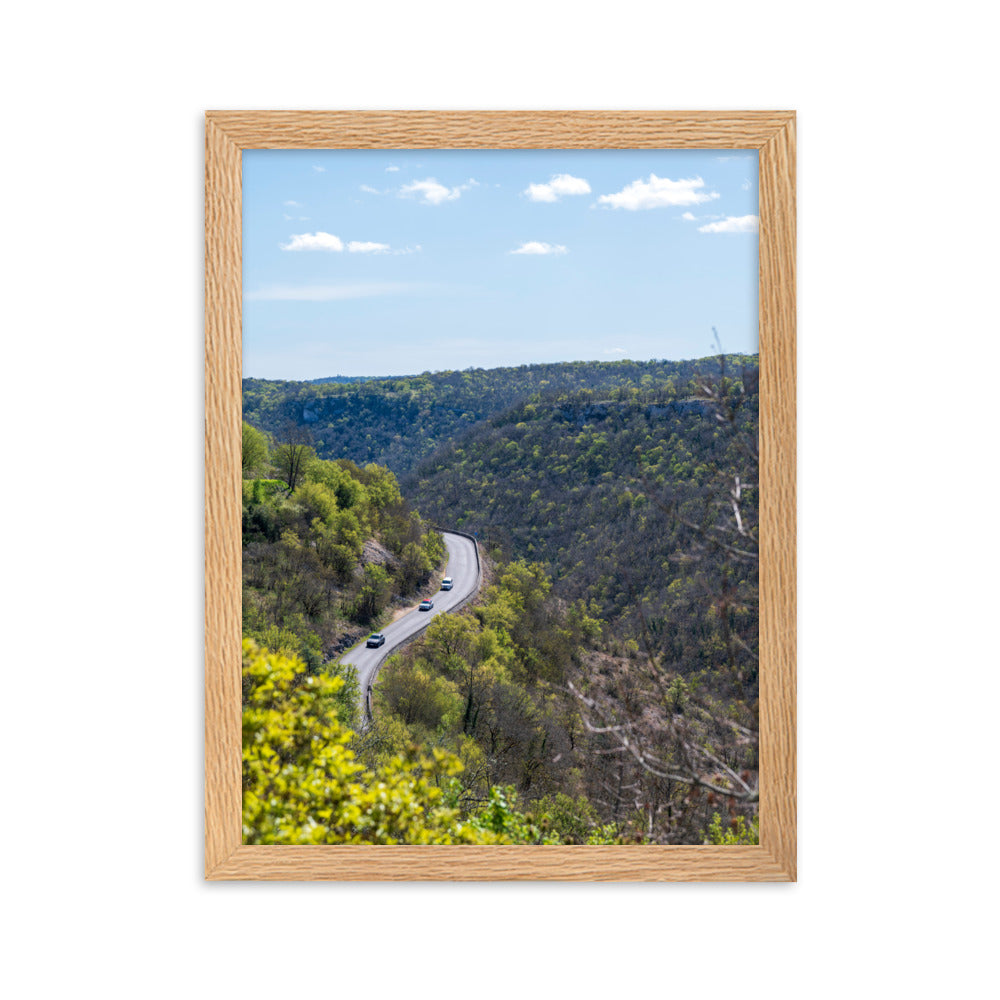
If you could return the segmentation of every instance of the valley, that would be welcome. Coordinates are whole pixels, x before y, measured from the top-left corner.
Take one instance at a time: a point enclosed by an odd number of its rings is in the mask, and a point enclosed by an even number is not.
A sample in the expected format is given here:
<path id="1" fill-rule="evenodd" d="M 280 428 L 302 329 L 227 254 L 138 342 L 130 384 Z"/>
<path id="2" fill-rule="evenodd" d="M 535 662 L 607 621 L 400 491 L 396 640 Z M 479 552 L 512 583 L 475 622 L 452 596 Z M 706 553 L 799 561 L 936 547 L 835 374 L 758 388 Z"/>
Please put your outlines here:
<path id="1" fill-rule="evenodd" d="M 244 381 L 244 633 L 261 647 L 300 658 L 302 675 L 338 679 L 338 722 L 354 731 L 346 746 L 369 773 L 420 753 L 454 762 L 455 772 L 440 788 L 458 818 L 502 842 L 692 843 L 714 838 L 752 838 L 756 814 L 757 562 L 757 358 L 731 355 L 688 362 L 601 362 L 432 373 L 403 378 L 300 383 Z M 470 543 L 449 531 L 465 532 L 479 540 L 485 581 L 472 601 L 456 614 L 444 613 L 468 596 L 465 569 L 453 571 L 447 553 Z M 434 597 L 434 610 L 392 617 L 424 596 Z M 445 595 L 435 588 L 444 572 L 455 576 L 457 590 Z M 385 647 L 366 649 L 368 631 L 385 634 Z"/>

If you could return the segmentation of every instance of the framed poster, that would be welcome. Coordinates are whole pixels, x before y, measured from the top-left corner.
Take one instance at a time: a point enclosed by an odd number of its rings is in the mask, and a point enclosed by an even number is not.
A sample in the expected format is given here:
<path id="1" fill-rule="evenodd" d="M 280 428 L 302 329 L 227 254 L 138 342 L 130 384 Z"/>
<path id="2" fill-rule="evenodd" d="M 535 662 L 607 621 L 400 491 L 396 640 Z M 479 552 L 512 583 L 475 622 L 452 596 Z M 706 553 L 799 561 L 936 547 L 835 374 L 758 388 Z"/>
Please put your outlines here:
<path id="1" fill-rule="evenodd" d="M 795 120 L 792 112 L 217 112 L 206 114 L 206 879 L 788 881 L 795 879 Z M 659 293 L 679 316 L 696 299 L 724 316 L 716 358 L 702 359 L 678 339 L 670 361 L 641 335 L 639 314 L 654 315 Z M 633 546 L 615 573 L 598 545 L 563 565 L 571 502 Z M 331 587 L 305 588 L 280 620 L 267 616 L 288 555 L 324 568 Z M 419 648 L 415 635 L 475 650 L 428 679 L 425 661 L 402 654 L 374 681 L 389 652 Z M 346 342 L 329 354 L 315 328 L 316 304 L 345 303 L 354 368 L 345 373 Z M 397 730 L 361 741 L 334 717 L 346 677 L 356 729 L 367 733 L 379 715 L 399 720 Z M 288 181 L 288 164 L 327 198 L 336 177 L 341 200 L 318 218 Z M 434 525 L 405 506 L 398 482 L 418 483 Z M 429 245 L 383 210 L 387 204 L 418 213 Z M 334 625 L 317 623 L 334 600 L 351 649 L 334 648 Z M 476 225 L 431 214 L 478 199 Z M 242 538 L 249 530 L 257 569 L 245 601 Z M 413 407 L 386 430 L 364 414 L 399 405 Z M 287 749 L 296 740 L 321 748 L 304 773 Z M 288 703 L 308 707 L 282 722 L 275 692 L 286 670 Z M 614 768 L 588 777 L 586 759 L 616 762 L 617 790 L 607 792 Z M 757 261 L 755 273 L 731 278 L 719 260 Z M 514 335 L 528 302 L 548 322 Z M 480 320 L 490 345 L 454 346 Z M 557 207 L 528 231 L 524 209 Z M 571 337 L 538 346 L 559 323 Z M 454 280 L 425 264 L 432 249 Z M 612 281 L 626 245 L 637 253 Z M 289 352 L 292 328 L 309 350 Z M 678 437 L 701 443 L 667 454 Z M 495 511 L 524 511 L 516 525 Z M 475 597 L 476 612 L 450 615 Z M 689 615 L 693 640 L 677 635 Z M 656 554 L 663 577 L 642 562 Z M 382 261 L 382 277 L 360 268 Z M 466 479 L 455 479 L 457 447 Z M 742 286 L 742 307 L 728 300 Z"/>

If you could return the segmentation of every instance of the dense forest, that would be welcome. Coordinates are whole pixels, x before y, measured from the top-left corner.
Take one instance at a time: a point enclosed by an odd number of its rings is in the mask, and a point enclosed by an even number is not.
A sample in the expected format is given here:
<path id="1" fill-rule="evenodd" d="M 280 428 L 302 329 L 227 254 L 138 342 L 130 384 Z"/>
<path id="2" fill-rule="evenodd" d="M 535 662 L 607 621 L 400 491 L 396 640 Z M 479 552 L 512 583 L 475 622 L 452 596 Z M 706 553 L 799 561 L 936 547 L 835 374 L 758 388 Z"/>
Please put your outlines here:
<path id="1" fill-rule="evenodd" d="M 739 843 L 756 839 L 757 763 L 757 364 L 755 356 L 701 361 L 548 365 L 343 383 L 244 383 L 245 837 L 252 842 Z M 443 566 L 444 547 L 432 523 L 478 533 L 488 583 L 470 608 L 436 619 L 425 634 L 388 659 L 376 684 L 374 719 L 361 727 L 352 670 L 335 665 L 342 651 L 378 625 Z M 365 790 L 373 780 L 399 791 L 394 822 L 367 826 Z M 315 760 L 316 741 L 329 743 L 331 754 Z"/>
<path id="2" fill-rule="evenodd" d="M 747 464 L 746 441 L 757 433 L 757 393 L 740 378 L 728 382 L 724 404 L 733 411 L 734 422 L 715 420 L 716 403 L 667 387 L 654 396 L 623 388 L 606 395 L 586 391 L 533 400 L 507 411 L 439 450 L 402 481 L 404 491 L 429 518 L 478 534 L 493 552 L 540 561 L 553 578 L 558 596 L 595 602 L 597 612 L 623 640 L 641 638 L 645 627 L 656 632 L 667 656 L 688 672 L 710 666 L 716 651 L 701 613 L 705 581 L 682 558 L 716 503 L 721 482 L 731 482 Z M 756 585 L 748 567 L 730 582 L 745 589 Z M 756 492 L 744 496 L 744 514 L 756 516 Z"/>
<path id="3" fill-rule="evenodd" d="M 619 388 L 651 399 L 689 384 L 694 377 L 713 373 L 713 360 L 677 362 L 655 361 L 577 362 L 429 373 L 405 377 L 349 380 L 339 376 L 330 381 L 295 382 L 245 379 L 243 383 L 243 413 L 245 421 L 281 440 L 306 440 L 322 459 L 350 458 L 361 466 L 375 461 L 401 476 L 412 469 L 417 462 L 486 419 L 527 401 L 533 395 L 548 396 L 587 390 L 609 393 Z"/>

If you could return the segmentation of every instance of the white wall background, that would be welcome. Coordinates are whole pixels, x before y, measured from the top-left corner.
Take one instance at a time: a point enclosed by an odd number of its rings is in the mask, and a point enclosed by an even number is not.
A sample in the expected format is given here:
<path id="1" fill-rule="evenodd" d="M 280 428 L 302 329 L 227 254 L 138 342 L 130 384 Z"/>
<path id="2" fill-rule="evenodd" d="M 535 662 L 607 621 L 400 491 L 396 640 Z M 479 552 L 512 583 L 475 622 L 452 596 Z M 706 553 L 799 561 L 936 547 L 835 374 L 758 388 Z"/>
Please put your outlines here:
<path id="1" fill-rule="evenodd" d="M 17 997 L 354 996 L 972 996 L 996 987 L 986 956 L 996 944 L 996 606 L 997 152 L 992 37 L 981 4 L 719 2 L 711 5 L 458 4 L 180 3 L 56 2 L 7 10 L 3 46 L 3 506 L 3 894 L 8 923 L 4 977 Z M 799 112 L 800 418 L 800 881 L 796 886 L 206 885 L 201 880 L 201 591 L 202 111 L 210 108 L 794 108 Z"/>

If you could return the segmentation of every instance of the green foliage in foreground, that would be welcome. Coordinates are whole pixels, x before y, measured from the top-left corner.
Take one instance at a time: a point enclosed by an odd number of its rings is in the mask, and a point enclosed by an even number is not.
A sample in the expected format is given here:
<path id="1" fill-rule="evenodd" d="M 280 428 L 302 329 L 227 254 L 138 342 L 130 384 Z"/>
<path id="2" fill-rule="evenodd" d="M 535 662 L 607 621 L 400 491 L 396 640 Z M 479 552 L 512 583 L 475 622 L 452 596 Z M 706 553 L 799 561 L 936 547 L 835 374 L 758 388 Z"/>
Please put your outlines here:
<path id="1" fill-rule="evenodd" d="M 338 698 L 343 682 L 339 677 L 308 673 L 302 660 L 266 651 L 250 640 L 243 640 L 243 837 L 248 844 L 477 844 L 558 843 L 556 836 L 545 837 L 515 806 L 514 794 L 495 787 L 481 813 L 463 818 L 456 804 L 462 794 L 457 780 L 463 766 L 456 756 L 437 749 L 423 756 L 412 751 L 396 755 L 370 770 L 357 762 L 347 745 L 354 735 L 338 721 Z"/>
<path id="2" fill-rule="evenodd" d="M 735 816 L 729 827 L 723 828 L 720 813 L 714 813 L 712 820 L 705 834 L 704 843 L 714 845 L 759 845 L 759 817 L 754 816 L 748 827 L 742 814 Z"/>

